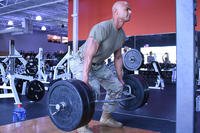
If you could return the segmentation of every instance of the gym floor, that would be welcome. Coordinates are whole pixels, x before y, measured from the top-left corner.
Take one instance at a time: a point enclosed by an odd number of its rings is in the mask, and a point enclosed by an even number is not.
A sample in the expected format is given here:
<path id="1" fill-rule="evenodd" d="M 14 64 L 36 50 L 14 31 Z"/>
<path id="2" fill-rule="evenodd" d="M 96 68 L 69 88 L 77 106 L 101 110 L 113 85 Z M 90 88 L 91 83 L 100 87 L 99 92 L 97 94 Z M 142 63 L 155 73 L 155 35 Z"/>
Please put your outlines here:
<path id="1" fill-rule="evenodd" d="M 175 133 L 176 119 L 176 86 L 172 84 L 170 85 L 166 85 L 165 89 L 163 90 L 150 90 L 150 96 L 147 104 L 144 106 L 136 110 L 132 111 L 126 111 L 120 108 L 119 108 L 113 113 L 113 117 L 119 121 L 120 121 L 128 128 L 124 128 L 127 129 L 119 132 L 132 132 L 136 129 L 138 129 L 138 133 L 140 128 L 141 129 L 141 133 L 144 132 L 146 133 L 150 131 L 166 133 Z M 27 120 L 41 121 L 38 119 L 35 118 L 46 119 L 47 119 L 46 97 L 44 97 L 41 101 L 36 103 L 28 101 L 25 96 L 20 96 L 20 100 L 22 101 L 23 105 L 27 112 Z M 8 127 L 16 127 L 11 124 L 13 126 L 7 125 L 11 123 L 12 123 L 12 113 L 14 106 L 14 100 L 12 99 L 0 99 L 0 127 L 0 132 L 4 132 L 7 126 Z M 92 123 L 99 123 L 95 121 L 98 121 L 100 118 L 102 110 L 101 108 L 101 104 L 96 105 L 96 110 L 93 119 Z M 200 126 L 200 113 L 196 113 L 198 119 L 196 119 L 196 126 L 195 128 L 198 133 L 200 132 L 199 128 Z M 24 125 L 28 125 L 32 122 L 24 121 Z M 111 130 L 113 133 L 116 129 L 111 128 L 111 129 L 108 130 Z M 38 132 L 39 133 L 46 129 L 40 129 Z M 32 123 L 37 124 L 37 121 Z M 53 133 L 53 130 L 49 130 L 52 131 Z M 90 124 L 93 125 L 95 124 Z M 44 127 L 39 127 L 42 128 Z"/>

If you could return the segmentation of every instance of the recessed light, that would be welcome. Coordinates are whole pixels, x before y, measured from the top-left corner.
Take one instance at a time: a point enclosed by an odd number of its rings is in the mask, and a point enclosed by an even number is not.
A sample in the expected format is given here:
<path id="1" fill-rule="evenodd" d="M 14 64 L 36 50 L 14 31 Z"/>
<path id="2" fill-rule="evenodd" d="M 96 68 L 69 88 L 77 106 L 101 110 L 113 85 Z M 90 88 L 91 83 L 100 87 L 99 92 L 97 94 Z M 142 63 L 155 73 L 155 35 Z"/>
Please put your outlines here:
<path id="1" fill-rule="evenodd" d="M 36 16 L 36 20 L 39 21 L 43 20 L 42 19 L 42 17 L 40 16 Z"/>
<path id="2" fill-rule="evenodd" d="M 44 26 L 42 26 L 41 29 L 42 31 L 46 31 L 46 27 Z"/>
<path id="3" fill-rule="evenodd" d="M 13 21 L 9 20 L 7 24 L 9 26 L 13 26 L 14 25 Z"/>

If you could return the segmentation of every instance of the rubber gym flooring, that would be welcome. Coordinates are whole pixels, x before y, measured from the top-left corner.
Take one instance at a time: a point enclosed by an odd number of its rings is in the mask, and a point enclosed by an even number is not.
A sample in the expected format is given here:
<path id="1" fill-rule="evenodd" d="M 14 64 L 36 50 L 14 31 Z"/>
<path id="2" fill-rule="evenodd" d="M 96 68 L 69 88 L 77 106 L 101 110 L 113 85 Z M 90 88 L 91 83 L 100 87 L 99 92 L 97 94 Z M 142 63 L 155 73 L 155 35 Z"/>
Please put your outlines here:
<path id="1" fill-rule="evenodd" d="M 176 89 L 175 85 L 171 84 L 172 85 L 166 85 L 165 89 L 163 90 L 150 90 L 150 96 L 147 104 L 144 106 L 136 110 L 132 111 L 127 111 L 123 110 L 120 108 L 117 109 L 115 113 L 113 113 L 113 117 L 119 121 L 120 121 L 127 127 L 132 127 L 132 128 L 148 130 L 157 132 L 166 133 L 175 133 L 175 129 L 176 121 L 175 123 L 176 115 Z M 25 96 L 20 96 L 21 102 L 22 100 L 23 105 L 27 112 L 27 120 L 44 117 L 47 116 L 46 100 L 45 96 L 41 101 L 36 103 L 28 101 Z M 12 113 L 14 106 L 14 100 L 12 99 L 0 99 L 0 126 L 1 126 L 12 123 Z M 93 119 L 94 120 L 99 121 L 102 110 L 101 107 L 101 103 L 96 106 L 96 110 Z M 195 124 L 196 133 L 200 133 L 200 113 L 196 113 L 198 119 L 196 119 L 196 126 Z"/>

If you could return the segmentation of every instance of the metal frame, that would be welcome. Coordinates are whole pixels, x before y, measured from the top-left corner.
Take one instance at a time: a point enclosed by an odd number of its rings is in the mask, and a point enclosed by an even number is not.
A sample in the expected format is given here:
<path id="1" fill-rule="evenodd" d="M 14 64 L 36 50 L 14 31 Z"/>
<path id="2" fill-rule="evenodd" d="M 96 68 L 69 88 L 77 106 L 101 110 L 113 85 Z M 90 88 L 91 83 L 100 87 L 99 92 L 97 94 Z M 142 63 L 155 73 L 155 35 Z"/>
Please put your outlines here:
<path id="1" fill-rule="evenodd" d="M 17 58 L 24 64 L 28 63 L 27 62 L 19 53 L 15 48 L 14 41 L 15 40 L 10 40 L 9 45 L 9 56 L 8 56 L 2 61 L 5 62 L 9 62 L 9 72 L 7 73 L 4 68 L 2 64 L 0 64 L 0 69 L 2 77 L 1 76 L 3 83 L 4 81 L 3 85 L 0 86 L 0 90 L 1 89 L 5 90 L 3 94 L 0 94 L 0 98 L 14 98 L 15 102 L 15 104 L 21 104 L 20 100 L 18 96 L 18 94 L 16 90 L 15 83 L 14 84 L 15 79 L 23 79 L 31 81 L 33 80 L 33 77 L 29 76 L 21 75 L 15 73 L 14 70 L 15 62 L 15 58 Z M 22 94 L 23 96 L 25 93 L 25 88 L 23 83 L 23 87 Z M 11 93 L 7 93 L 7 90 L 11 90 L 13 92 Z M 10 83 L 10 85 L 7 85 L 7 83 Z"/>
<path id="2" fill-rule="evenodd" d="M 78 14 L 79 4 L 79 0 L 73 0 L 73 15 L 72 13 L 73 21 L 73 53 L 76 53 L 78 49 Z"/>
<path id="3" fill-rule="evenodd" d="M 66 80 L 67 79 L 71 79 L 70 67 L 69 69 L 70 65 L 70 63 L 69 59 L 73 57 L 71 56 L 70 51 L 70 46 L 68 46 L 68 51 L 66 55 L 60 60 L 58 64 L 54 67 L 53 80 L 60 79 Z M 63 69 L 64 71 L 64 73 L 60 74 L 58 73 L 59 69 Z M 66 66 L 64 66 L 64 64 L 67 60 L 67 69 Z"/>
<path id="4" fill-rule="evenodd" d="M 157 66 L 156 62 L 152 62 L 153 67 L 155 72 L 159 73 L 158 74 L 157 76 L 156 85 L 154 86 L 150 86 L 147 88 L 152 89 L 159 89 L 163 90 L 165 86 L 164 81 L 165 80 L 161 77 L 161 73 L 159 72 L 159 68 L 157 68 L 161 66 Z"/>
<path id="5" fill-rule="evenodd" d="M 195 55 L 194 24 L 194 0 L 176 0 L 176 30 L 177 34 L 176 38 L 177 46 L 177 79 L 176 92 L 177 90 L 176 99 L 176 133 L 194 133 L 194 98 L 195 78 L 194 74 L 195 66 Z"/>
<path id="6" fill-rule="evenodd" d="M 39 51 L 36 57 L 38 60 L 38 70 L 37 74 L 38 76 L 37 80 L 41 81 L 43 83 L 50 83 L 48 82 L 47 81 L 48 75 L 43 72 L 44 64 L 43 52 L 43 48 L 39 48 Z"/>

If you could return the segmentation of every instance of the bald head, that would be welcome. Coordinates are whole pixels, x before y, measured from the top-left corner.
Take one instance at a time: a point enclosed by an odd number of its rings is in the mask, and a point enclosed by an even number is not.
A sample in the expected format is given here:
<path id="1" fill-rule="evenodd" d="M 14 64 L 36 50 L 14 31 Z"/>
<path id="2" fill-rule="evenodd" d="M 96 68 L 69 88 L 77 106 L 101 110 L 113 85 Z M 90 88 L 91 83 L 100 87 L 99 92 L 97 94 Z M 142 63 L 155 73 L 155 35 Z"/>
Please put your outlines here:
<path id="1" fill-rule="evenodd" d="M 112 7 L 112 11 L 113 13 L 118 10 L 122 7 L 129 4 L 128 3 L 127 1 L 118 1 L 114 3 Z"/>
<path id="2" fill-rule="evenodd" d="M 112 7 L 112 10 L 113 18 L 119 21 L 124 22 L 128 22 L 130 20 L 131 14 L 131 9 L 129 3 L 126 1 L 118 1 L 114 3 Z"/>

